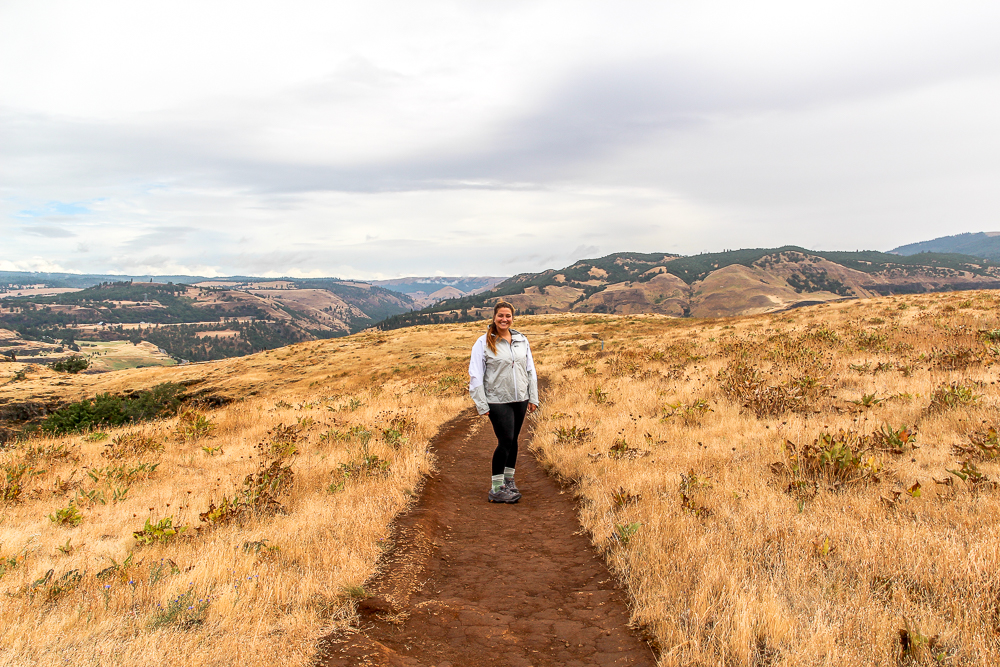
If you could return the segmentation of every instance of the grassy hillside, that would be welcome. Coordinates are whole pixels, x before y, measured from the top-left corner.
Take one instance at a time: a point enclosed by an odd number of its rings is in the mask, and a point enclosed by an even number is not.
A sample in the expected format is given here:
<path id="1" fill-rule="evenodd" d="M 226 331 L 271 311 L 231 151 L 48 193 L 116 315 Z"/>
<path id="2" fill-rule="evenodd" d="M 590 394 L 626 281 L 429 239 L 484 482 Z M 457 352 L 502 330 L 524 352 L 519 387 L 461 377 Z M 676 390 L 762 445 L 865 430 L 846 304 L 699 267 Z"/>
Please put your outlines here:
<path id="1" fill-rule="evenodd" d="M 633 596 L 634 621 L 647 627 L 662 651 L 661 665 L 802 665 L 996 664 L 1000 659 L 996 619 L 1000 546 L 997 360 L 1000 356 L 1000 294 L 983 291 L 869 299 L 741 318 L 705 321 L 649 315 L 558 314 L 518 318 L 516 327 L 529 335 L 540 372 L 548 381 L 533 450 L 579 499 L 580 521 Z M 324 630 L 347 623 L 392 517 L 405 506 L 431 464 L 426 445 L 434 430 L 468 404 L 464 389 L 468 350 L 483 326 L 478 322 L 354 335 L 210 364 L 66 378 L 39 367 L 0 363 L 0 412 L 42 422 L 55 407 L 103 392 L 122 395 L 165 382 L 178 383 L 193 414 L 162 417 L 152 423 L 25 440 L 0 452 L 7 480 L 0 536 L 0 656 L 14 664 L 98 663 L 113 653 L 119 664 L 275 664 L 307 665 Z M 262 475 L 276 484 L 274 497 L 239 517 Z M 219 520 L 227 497 L 238 517 Z M 187 530 L 167 536 L 164 519 Z"/>
<path id="2" fill-rule="evenodd" d="M 457 299 L 447 299 L 419 311 L 398 314 L 378 323 L 383 330 L 444 321 L 470 321 L 480 317 L 480 312 L 498 299 L 530 294 L 528 299 L 512 299 L 525 313 L 562 311 L 593 312 L 657 312 L 685 316 L 717 316 L 760 312 L 767 303 L 773 311 L 795 304 L 789 293 L 819 295 L 812 300 L 894 293 L 919 293 L 941 289 L 967 289 L 976 287 L 976 281 L 989 288 L 1000 286 L 1000 265 L 963 254 L 923 253 L 910 257 L 872 251 L 840 252 L 811 251 L 791 245 L 778 248 L 746 249 L 684 257 L 659 253 L 618 253 L 595 259 L 581 260 L 564 269 L 514 276 L 490 291 Z M 744 280 L 717 280 L 719 293 L 707 296 L 728 304 L 725 309 L 701 308 L 691 297 L 704 294 L 704 283 L 722 272 L 731 279 L 734 274 L 729 267 L 744 267 L 773 274 L 764 276 L 743 274 Z M 760 281 L 774 286 L 763 295 L 743 294 L 747 289 L 752 292 Z M 654 288 L 649 283 L 672 276 L 680 280 Z M 610 298 L 594 297 L 607 290 L 629 291 Z M 573 297 L 567 305 L 561 303 L 567 290 L 573 290 Z M 558 299 L 535 298 L 551 291 Z M 656 307 L 666 299 L 671 307 Z"/>
<path id="3" fill-rule="evenodd" d="M 79 400 L 105 393 L 138 400 L 141 390 L 172 382 L 186 402 L 181 412 L 130 426 L 94 426 L 81 433 L 37 436 L 0 447 L 0 506 L 0 664 L 221 665 L 310 665 L 318 637 L 349 622 L 361 588 L 385 546 L 390 520 L 409 503 L 432 462 L 426 445 L 439 426 L 464 407 L 465 333 L 448 342 L 414 329 L 392 338 L 370 335 L 309 343 L 214 364 L 66 377 L 40 366 L 0 363 L 0 416 L 27 418 L 37 425 L 53 423 L 44 414 Z"/>
<path id="4" fill-rule="evenodd" d="M 595 268 L 604 274 L 596 273 L 604 283 L 612 284 L 629 280 L 648 281 L 658 273 L 651 270 L 662 266 L 665 272 L 679 277 L 689 285 L 704 278 L 713 271 L 736 264 L 749 267 L 767 256 L 793 252 L 821 257 L 855 270 L 872 273 L 895 267 L 929 266 L 957 270 L 966 270 L 978 274 L 986 272 L 983 263 L 968 255 L 933 253 L 924 253 L 917 257 L 905 257 L 874 251 L 838 252 L 814 251 L 794 246 L 784 246 L 779 248 L 745 249 L 683 257 L 663 254 L 618 253 L 597 259 L 582 260 L 563 270 L 551 270 L 536 274 L 522 274 L 500 284 L 494 291 L 463 300 L 462 304 L 479 305 L 489 296 L 502 296 L 517 293 L 527 286 L 544 286 L 560 284 L 577 284 L 583 286 L 595 279 Z M 435 307 L 437 312 L 446 309 L 446 302 Z"/>
<path id="5" fill-rule="evenodd" d="M 805 308 L 788 313 L 710 322 L 642 317 L 602 318 L 602 324 L 583 326 L 575 316 L 557 320 L 562 329 L 580 333 L 535 339 L 552 384 L 534 449 L 554 472 L 571 482 L 581 504 L 581 521 L 635 595 L 635 621 L 648 625 L 664 653 L 660 664 L 799 665 L 996 664 L 1000 659 L 995 603 L 1000 580 L 996 569 L 1000 459 L 996 432 L 1000 397 L 995 380 L 1000 338 L 999 295 L 983 292 L 882 299 Z M 585 335 L 595 328 L 606 344 L 604 355 Z"/>
<path id="6" fill-rule="evenodd" d="M 350 320 L 351 331 L 356 332 L 378 321 L 407 310 L 411 300 L 404 294 L 378 286 L 365 284 L 351 285 L 334 279 L 296 279 L 293 284 L 300 289 L 319 289 L 327 291 L 354 305 L 361 311 Z"/>

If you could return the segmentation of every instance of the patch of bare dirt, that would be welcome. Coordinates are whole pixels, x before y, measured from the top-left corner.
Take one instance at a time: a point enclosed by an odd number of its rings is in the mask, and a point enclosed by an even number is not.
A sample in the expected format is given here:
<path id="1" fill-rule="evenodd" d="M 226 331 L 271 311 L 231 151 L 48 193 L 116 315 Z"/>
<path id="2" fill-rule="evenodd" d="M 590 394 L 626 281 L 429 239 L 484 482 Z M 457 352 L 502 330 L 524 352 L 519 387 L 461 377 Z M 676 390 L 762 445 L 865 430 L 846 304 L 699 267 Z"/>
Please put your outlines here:
<path id="1" fill-rule="evenodd" d="M 397 522 L 393 548 L 383 560 L 378 577 L 365 587 L 371 596 L 359 604 L 360 623 L 353 632 L 327 637 L 317 666 L 330 667 L 351 665 L 429 667 L 505 665 L 510 667 L 656 665 L 652 649 L 628 626 L 629 614 L 624 593 L 581 531 L 572 497 L 538 467 L 523 437 L 516 475 L 523 497 L 517 505 L 488 504 L 490 458 L 496 442 L 488 422 L 470 410 L 444 427 L 433 443 L 439 471 L 427 481 L 418 504 Z"/>

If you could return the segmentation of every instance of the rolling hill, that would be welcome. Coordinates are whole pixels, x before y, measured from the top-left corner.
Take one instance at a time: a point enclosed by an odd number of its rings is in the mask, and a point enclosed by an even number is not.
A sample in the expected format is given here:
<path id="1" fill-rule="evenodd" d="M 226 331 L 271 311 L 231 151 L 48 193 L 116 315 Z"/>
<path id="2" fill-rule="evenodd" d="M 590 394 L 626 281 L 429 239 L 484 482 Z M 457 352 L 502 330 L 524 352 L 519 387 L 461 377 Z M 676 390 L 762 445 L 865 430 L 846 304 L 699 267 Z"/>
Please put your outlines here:
<path id="1" fill-rule="evenodd" d="M 38 282 L 13 285 L 23 296 L 8 296 L 0 302 L 0 327 L 13 331 L 31 348 L 40 343 L 71 345 L 75 340 L 111 341 L 115 340 L 148 341 L 176 358 L 195 361 L 239 356 L 296 342 L 349 335 L 392 315 L 410 310 L 414 304 L 408 296 L 365 283 L 329 279 L 293 280 L 230 279 L 205 281 L 193 284 L 122 281 L 101 283 L 84 289 L 65 289 L 52 294 L 52 285 Z M 28 352 L 25 345 L 7 346 L 18 355 Z"/>
<path id="2" fill-rule="evenodd" d="M 747 249 L 685 257 L 660 253 L 618 253 L 595 259 L 582 260 L 562 269 L 514 276 L 492 290 L 473 296 L 445 300 L 424 310 L 392 316 L 379 325 L 383 330 L 415 324 L 478 319 L 494 301 L 503 297 L 524 313 L 572 312 L 622 314 L 654 313 L 679 317 L 723 317 L 764 313 L 843 299 L 981 288 L 1000 289 L 1000 265 L 965 255 L 928 252 L 909 257 L 871 251 L 847 252 L 822 252 L 789 246 L 769 249 Z"/>

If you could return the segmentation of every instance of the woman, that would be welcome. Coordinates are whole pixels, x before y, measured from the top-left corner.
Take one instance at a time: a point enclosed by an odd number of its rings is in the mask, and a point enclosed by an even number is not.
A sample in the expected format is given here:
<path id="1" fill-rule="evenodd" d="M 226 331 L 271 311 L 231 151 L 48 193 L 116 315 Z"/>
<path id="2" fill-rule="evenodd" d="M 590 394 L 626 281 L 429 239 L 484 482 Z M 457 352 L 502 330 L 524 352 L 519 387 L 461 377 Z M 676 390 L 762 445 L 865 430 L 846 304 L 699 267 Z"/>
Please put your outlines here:
<path id="1" fill-rule="evenodd" d="M 518 451 L 518 437 L 526 414 L 534 411 L 539 404 L 536 372 L 527 338 L 512 328 L 514 308 L 508 302 L 500 301 L 494 305 L 492 321 L 486 333 L 478 339 L 472 350 L 469 372 L 470 378 L 470 394 L 480 415 L 488 415 L 498 441 L 492 460 L 492 486 L 488 496 L 488 502 L 515 503 L 522 497 L 514 482 L 515 463 Z"/>

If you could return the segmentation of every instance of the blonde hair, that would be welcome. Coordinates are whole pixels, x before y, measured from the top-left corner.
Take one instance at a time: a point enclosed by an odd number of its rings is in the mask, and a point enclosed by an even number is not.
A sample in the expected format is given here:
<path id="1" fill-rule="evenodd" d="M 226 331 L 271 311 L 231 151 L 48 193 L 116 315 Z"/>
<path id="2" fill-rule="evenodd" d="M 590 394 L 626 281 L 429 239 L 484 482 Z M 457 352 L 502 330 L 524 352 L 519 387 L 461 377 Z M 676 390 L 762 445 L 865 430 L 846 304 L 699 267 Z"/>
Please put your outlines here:
<path id="1" fill-rule="evenodd" d="M 501 300 L 494 305 L 493 314 L 486 336 L 486 343 L 492 353 L 496 355 L 496 342 L 499 337 L 498 330 L 495 323 L 495 317 L 500 308 L 506 308 L 510 310 L 513 318 L 514 312 L 514 308 L 512 304 Z"/>

